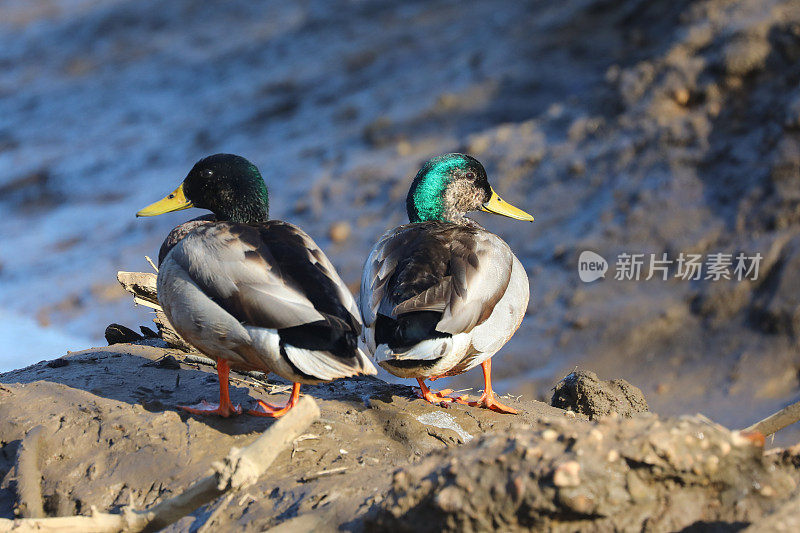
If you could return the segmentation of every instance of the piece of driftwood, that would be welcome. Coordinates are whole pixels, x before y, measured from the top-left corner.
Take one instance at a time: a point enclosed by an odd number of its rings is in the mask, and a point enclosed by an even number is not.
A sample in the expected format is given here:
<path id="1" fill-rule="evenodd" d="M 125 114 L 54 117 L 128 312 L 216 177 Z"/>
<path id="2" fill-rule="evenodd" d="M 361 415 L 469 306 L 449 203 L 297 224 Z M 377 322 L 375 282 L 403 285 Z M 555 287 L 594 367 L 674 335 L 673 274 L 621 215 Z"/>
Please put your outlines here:
<path id="1" fill-rule="evenodd" d="M 280 385 L 269 384 L 266 380 L 267 373 L 263 371 L 255 371 L 243 370 L 236 368 L 232 368 L 231 372 L 250 377 L 258 381 L 258 383 L 250 383 L 250 385 L 259 385 L 263 387 L 270 386 L 273 390 Z M 217 363 L 215 360 L 195 352 L 196 353 L 188 353 L 179 356 L 183 362 L 190 363 L 199 364 L 216 367 Z M 280 390 L 281 393 L 291 389 L 291 385 L 287 385 L 285 390 Z M 270 395 L 275 392 L 270 391 Z M 232 377 L 229 379 L 237 379 Z M 244 380 L 239 380 L 246 383 Z"/>
<path id="2" fill-rule="evenodd" d="M 758 432 L 765 436 L 769 436 L 786 427 L 796 422 L 800 421 L 800 402 L 796 402 L 767 417 L 764 419 L 742 430 L 747 433 Z"/>
<path id="3" fill-rule="evenodd" d="M 119 271 L 116 278 L 126 291 L 132 293 L 136 302 L 149 307 L 154 307 L 160 308 L 157 296 L 156 281 L 157 275 L 153 273 L 131 272 Z"/>
<path id="4" fill-rule="evenodd" d="M 324 470 L 304 476 L 299 479 L 300 482 L 306 482 L 314 480 L 321 478 L 335 475 L 343 473 L 348 470 L 348 467 L 339 467 L 335 468 Z"/>
<path id="5" fill-rule="evenodd" d="M 18 449 L 16 469 L 16 488 L 18 499 L 18 508 L 21 515 L 25 518 L 41 518 L 45 516 L 41 488 L 41 472 L 40 468 L 41 444 L 44 426 L 38 425 L 27 432 Z"/>
<path id="6" fill-rule="evenodd" d="M 146 255 L 144 256 L 146 260 L 150 265 L 152 267 L 156 274 L 158 273 L 158 268 L 149 256 Z"/>
<path id="7" fill-rule="evenodd" d="M 101 513 L 94 510 L 92 516 L 81 516 L 42 518 L 0 519 L 0 531 L 26 531 L 78 533 L 141 532 L 158 531 L 228 492 L 243 489 L 256 482 L 281 452 L 285 449 L 320 416 L 319 408 L 312 398 L 305 396 L 285 416 L 279 419 L 251 444 L 243 449 L 232 448 L 226 458 L 213 464 L 211 473 L 179 494 L 145 510 L 137 510 L 130 506 L 125 506 L 119 514 Z"/>

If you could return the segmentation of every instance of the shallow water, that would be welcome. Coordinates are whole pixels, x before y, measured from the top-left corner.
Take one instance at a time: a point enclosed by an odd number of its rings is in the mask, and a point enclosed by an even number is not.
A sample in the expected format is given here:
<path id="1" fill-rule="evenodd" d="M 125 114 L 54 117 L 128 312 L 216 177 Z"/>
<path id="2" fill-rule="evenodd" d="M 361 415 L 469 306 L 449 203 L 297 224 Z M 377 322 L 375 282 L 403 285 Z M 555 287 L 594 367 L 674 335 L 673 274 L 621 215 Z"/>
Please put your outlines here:
<path id="1" fill-rule="evenodd" d="M 93 344 L 93 339 L 72 335 L 52 327 L 42 327 L 33 319 L 0 309 L 0 373 L 27 366 L 38 361 L 52 359 L 69 351 L 77 351 Z"/>

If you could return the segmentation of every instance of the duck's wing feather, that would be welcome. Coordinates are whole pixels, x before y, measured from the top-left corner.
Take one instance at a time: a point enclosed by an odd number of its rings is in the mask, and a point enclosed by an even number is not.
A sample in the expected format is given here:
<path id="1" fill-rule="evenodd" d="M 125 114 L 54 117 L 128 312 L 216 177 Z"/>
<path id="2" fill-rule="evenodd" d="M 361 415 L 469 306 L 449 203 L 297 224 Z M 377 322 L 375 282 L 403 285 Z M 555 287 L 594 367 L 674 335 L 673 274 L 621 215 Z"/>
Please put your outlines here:
<path id="1" fill-rule="evenodd" d="M 230 223 L 220 223 L 196 228 L 175 251 L 172 258 L 189 273 L 191 278 L 205 294 L 242 322 L 248 325 L 273 329 L 285 329 L 321 320 L 327 316 L 330 320 L 359 331 L 360 327 L 352 297 L 326 257 L 309 236 L 294 225 L 278 221 L 271 221 L 261 225 L 249 225 Z"/>
<path id="2" fill-rule="evenodd" d="M 205 295 L 246 326 L 274 330 L 279 334 L 283 354 L 300 372 L 331 380 L 328 374 L 321 375 L 313 370 L 332 364 L 340 370 L 346 368 L 368 372 L 372 368 L 357 348 L 357 339 L 361 326 L 354 299 L 328 259 L 310 237 L 294 225 L 279 221 L 270 221 L 256 226 L 224 222 L 200 226 L 186 236 L 170 255 Z M 329 361 L 329 354 L 340 361 Z"/>
<path id="3" fill-rule="evenodd" d="M 442 314 L 434 329 L 439 332 L 453 335 L 469 331 L 488 317 L 508 286 L 513 256 L 508 246 L 498 237 L 478 227 L 438 222 L 427 222 L 402 226 L 384 235 L 373 249 L 366 263 L 361 288 L 360 307 L 366 326 L 371 327 L 379 314 L 392 318 L 419 311 L 434 311 Z"/>

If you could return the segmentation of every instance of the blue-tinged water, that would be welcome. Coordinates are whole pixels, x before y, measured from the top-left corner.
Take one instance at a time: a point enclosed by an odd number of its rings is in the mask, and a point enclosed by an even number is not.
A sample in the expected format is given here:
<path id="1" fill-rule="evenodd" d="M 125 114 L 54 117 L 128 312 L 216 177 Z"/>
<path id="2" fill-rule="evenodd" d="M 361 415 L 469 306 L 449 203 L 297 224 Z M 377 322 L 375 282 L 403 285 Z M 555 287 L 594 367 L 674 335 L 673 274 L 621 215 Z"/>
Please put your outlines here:
<path id="1" fill-rule="evenodd" d="M 64 354 L 68 351 L 75 351 L 83 349 L 90 345 L 92 339 L 68 334 L 53 327 L 42 327 L 35 320 L 6 311 L 0 310 L 0 373 L 22 367 L 41 360 L 52 359 Z"/>

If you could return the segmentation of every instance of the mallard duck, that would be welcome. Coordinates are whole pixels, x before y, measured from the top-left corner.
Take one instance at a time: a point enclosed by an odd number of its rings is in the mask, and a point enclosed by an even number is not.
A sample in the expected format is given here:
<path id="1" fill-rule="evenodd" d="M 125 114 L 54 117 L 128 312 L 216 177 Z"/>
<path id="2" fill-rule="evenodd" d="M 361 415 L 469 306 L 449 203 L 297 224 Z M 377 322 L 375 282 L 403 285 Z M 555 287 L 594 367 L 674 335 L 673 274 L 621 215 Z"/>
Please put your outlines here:
<path id="1" fill-rule="evenodd" d="M 385 233 L 373 248 L 365 263 L 358 304 L 364 321 L 362 341 L 380 365 L 395 376 L 417 379 L 422 397 L 429 402 L 442 405 L 454 401 L 506 413 L 517 411 L 498 402 L 491 385 L 491 358 L 513 335 L 521 324 L 529 299 L 529 285 L 525 269 L 504 241 L 465 215 L 469 211 L 481 210 L 525 221 L 534 221 L 532 216 L 502 200 L 489 184 L 484 166 L 472 156 L 451 152 L 424 163 L 411 185 L 405 204 L 410 222 Z M 423 381 L 463 373 L 477 366 L 482 365 L 485 384 L 484 391 L 478 402 L 465 402 L 465 397 L 451 398 L 449 390 L 434 392 Z"/>
<path id="2" fill-rule="evenodd" d="M 219 404 L 202 403 L 198 406 L 180 406 L 186 411 L 197 414 L 216 414 L 225 417 L 242 413 L 241 406 L 232 406 L 228 391 L 228 374 L 231 367 L 272 372 L 294 382 L 289 402 L 281 408 L 259 401 L 259 407 L 247 413 L 278 418 L 298 402 L 300 384 L 311 384 L 362 374 L 375 374 L 376 370 L 358 347 L 361 321 L 354 299 L 325 254 L 305 232 L 290 223 L 268 219 L 268 190 L 257 168 L 245 158 L 229 154 L 217 154 L 199 160 L 174 192 L 138 212 L 136 216 L 151 216 L 192 207 L 213 211 L 213 218 L 196 219 L 175 228 L 162 246 L 157 281 L 158 298 L 170 323 L 179 334 L 201 352 L 216 360 L 220 389 Z"/>

